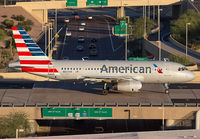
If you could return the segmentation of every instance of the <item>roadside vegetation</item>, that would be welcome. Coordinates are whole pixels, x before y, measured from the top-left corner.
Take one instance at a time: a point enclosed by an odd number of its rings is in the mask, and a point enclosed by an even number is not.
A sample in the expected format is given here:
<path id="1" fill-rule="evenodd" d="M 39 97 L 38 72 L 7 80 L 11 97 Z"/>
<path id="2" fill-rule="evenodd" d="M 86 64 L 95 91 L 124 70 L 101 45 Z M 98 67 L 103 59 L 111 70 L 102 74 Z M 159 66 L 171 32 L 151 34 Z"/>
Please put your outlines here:
<path id="1" fill-rule="evenodd" d="M 23 15 L 12 15 L 11 18 L 9 18 L 5 15 L 3 15 L 4 20 L 2 21 L 2 25 L 0 25 L 0 69 L 2 69 L 6 67 L 9 62 L 13 60 L 14 55 L 16 54 L 16 50 L 13 37 L 12 36 L 12 32 L 11 28 L 14 26 L 23 27 L 27 32 L 30 31 L 31 31 L 32 27 L 34 24 L 32 20 L 26 19 L 25 18 Z"/>
<path id="2" fill-rule="evenodd" d="M 175 62 L 185 65 L 190 65 L 193 64 L 189 61 L 190 60 L 185 57 L 183 57 L 172 55 L 169 57 L 169 60 Z"/>
<path id="3" fill-rule="evenodd" d="M 26 114 L 22 112 L 17 112 L 15 113 L 11 113 L 8 115 L 1 118 L 0 119 L 0 138 L 15 138 L 16 136 L 16 129 L 23 129 L 23 131 L 22 132 L 18 132 L 18 136 L 20 137 L 24 137 L 28 135 L 30 132 L 30 125 L 28 121 L 28 118 Z"/>
<path id="4" fill-rule="evenodd" d="M 142 41 L 144 38 L 144 18 L 142 17 L 135 19 L 130 19 L 129 23 L 129 27 L 128 31 L 129 35 L 128 42 L 128 46 L 130 51 L 130 55 L 129 56 L 137 57 L 141 57 L 142 55 L 141 56 L 142 46 Z M 151 21 L 148 17 L 146 20 L 146 35 L 150 34 L 151 33 L 151 29 L 155 27 L 156 23 L 152 20 Z"/>
<path id="5" fill-rule="evenodd" d="M 170 30 L 173 38 L 179 42 L 185 45 L 186 41 L 186 24 L 189 23 L 191 24 L 189 25 L 188 26 L 188 47 L 189 47 L 194 50 L 200 50 L 200 18 L 200 14 L 195 12 L 196 11 L 191 10 L 187 10 L 183 15 L 181 15 L 178 19 L 171 22 L 171 26 Z"/>

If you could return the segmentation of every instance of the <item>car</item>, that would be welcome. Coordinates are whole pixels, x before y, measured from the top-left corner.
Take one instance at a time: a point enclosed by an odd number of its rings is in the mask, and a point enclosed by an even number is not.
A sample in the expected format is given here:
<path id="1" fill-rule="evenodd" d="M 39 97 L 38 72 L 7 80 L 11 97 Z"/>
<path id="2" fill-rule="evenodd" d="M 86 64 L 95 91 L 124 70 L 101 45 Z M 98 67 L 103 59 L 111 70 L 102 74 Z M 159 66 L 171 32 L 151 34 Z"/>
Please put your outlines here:
<path id="1" fill-rule="evenodd" d="M 76 15 L 75 14 L 74 19 L 80 19 L 80 16 L 78 15 Z"/>
<path id="2" fill-rule="evenodd" d="M 89 21 L 90 20 L 94 18 L 92 16 L 88 16 Z"/>
<path id="3" fill-rule="evenodd" d="M 91 41 L 92 42 L 94 43 L 98 41 L 97 40 L 96 38 L 92 38 Z"/>
<path id="4" fill-rule="evenodd" d="M 72 15 L 78 15 L 78 12 L 74 11 L 73 10 Z"/>
<path id="5" fill-rule="evenodd" d="M 85 60 L 89 60 L 89 57 L 85 56 L 86 57 L 82 57 L 83 62 Z"/>
<path id="6" fill-rule="evenodd" d="M 69 19 L 64 19 L 65 24 L 66 23 L 69 23 Z"/>
<path id="7" fill-rule="evenodd" d="M 81 24 L 83 26 L 87 25 L 86 24 L 86 22 L 82 21 Z"/>
<path id="8" fill-rule="evenodd" d="M 92 43 L 90 43 L 88 47 L 90 48 L 88 49 L 91 49 L 96 48 L 96 44 Z"/>
<path id="9" fill-rule="evenodd" d="M 64 55 L 63 60 L 69 60 L 69 57 L 67 56 L 65 56 Z"/>
<path id="10" fill-rule="evenodd" d="M 84 42 L 85 41 L 84 36 L 79 36 L 78 38 L 78 42 Z"/>
<path id="11" fill-rule="evenodd" d="M 83 26 L 80 26 L 79 29 L 79 31 L 84 31 L 85 30 Z"/>
<path id="12" fill-rule="evenodd" d="M 104 128 L 102 127 L 95 127 L 94 132 L 95 133 L 103 133 L 104 132 Z"/>
<path id="13" fill-rule="evenodd" d="M 96 56 L 98 54 L 97 49 L 91 49 L 90 52 L 90 56 Z"/>
<path id="14" fill-rule="evenodd" d="M 82 45 L 78 45 L 76 48 L 77 51 L 83 51 L 84 47 Z"/>
<path id="15" fill-rule="evenodd" d="M 66 34 L 66 36 L 71 36 L 72 35 L 70 31 L 67 31 Z"/>

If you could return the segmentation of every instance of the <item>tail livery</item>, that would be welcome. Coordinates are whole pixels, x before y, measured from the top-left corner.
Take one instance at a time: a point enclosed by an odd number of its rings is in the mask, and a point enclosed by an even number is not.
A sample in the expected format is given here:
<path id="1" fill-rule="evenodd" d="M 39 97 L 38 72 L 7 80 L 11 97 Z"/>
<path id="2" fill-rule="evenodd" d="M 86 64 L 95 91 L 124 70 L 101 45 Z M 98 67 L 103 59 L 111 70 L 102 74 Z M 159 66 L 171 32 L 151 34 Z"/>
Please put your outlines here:
<path id="1" fill-rule="evenodd" d="M 15 41 L 16 46 L 20 62 L 20 65 L 22 72 L 28 72 L 33 73 L 41 75 L 47 75 L 50 73 L 58 74 L 58 73 L 57 69 L 53 67 L 52 63 L 50 60 L 40 48 L 32 39 L 26 31 L 21 27 L 12 27 L 13 36 Z"/>

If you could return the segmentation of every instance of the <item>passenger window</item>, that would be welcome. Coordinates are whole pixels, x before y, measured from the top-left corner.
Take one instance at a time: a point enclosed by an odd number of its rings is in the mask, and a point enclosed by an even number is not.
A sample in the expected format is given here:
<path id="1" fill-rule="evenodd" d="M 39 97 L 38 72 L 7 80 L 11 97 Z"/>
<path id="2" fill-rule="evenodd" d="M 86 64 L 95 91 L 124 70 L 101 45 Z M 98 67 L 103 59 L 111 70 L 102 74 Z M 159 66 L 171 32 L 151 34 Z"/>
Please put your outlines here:
<path id="1" fill-rule="evenodd" d="M 78 68 L 75 69 L 78 70 Z"/>
<path id="2" fill-rule="evenodd" d="M 87 69 L 90 70 L 90 68 Z"/>
<path id="3" fill-rule="evenodd" d="M 93 70 L 93 68 L 90 69 Z"/>
<path id="4" fill-rule="evenodd" d="M 72 70 L 72 68 L 69 69 Z"/>

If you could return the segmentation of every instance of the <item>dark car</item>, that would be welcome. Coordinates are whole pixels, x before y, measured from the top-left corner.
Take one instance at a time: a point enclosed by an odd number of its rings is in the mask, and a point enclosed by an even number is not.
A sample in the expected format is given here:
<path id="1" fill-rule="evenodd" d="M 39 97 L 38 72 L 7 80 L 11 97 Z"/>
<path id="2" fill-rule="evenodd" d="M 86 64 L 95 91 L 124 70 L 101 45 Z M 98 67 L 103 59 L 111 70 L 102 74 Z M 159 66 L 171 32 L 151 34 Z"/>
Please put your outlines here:
<path id="1" fill-rule="evenodd" d="M 92 44 L 93 43 L 97 42 L 97 39 L 93 38 L 91 40 Z"/>

